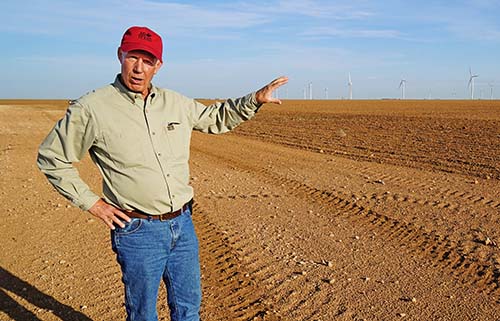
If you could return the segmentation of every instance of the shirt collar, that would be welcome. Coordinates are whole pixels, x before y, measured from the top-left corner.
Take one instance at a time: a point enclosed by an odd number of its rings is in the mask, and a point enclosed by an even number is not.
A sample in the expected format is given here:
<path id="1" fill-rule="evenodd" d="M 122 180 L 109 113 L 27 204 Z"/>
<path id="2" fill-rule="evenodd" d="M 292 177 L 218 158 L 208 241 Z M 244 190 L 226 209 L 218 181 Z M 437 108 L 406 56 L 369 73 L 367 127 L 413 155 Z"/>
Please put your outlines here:
<path id="1" fill-rule="evenodd" d="M 141 93 L 139 93 L 131 91 L 122 83 L 120 74 L 118 74 L 115 79 L 113 85 L 119 92 L 122 95 L 127 99 L 134 103 L 137 99 L 144 100 L 144 99 Z M 151 85 L 150 89 L 150 93 L 148 96 L 149 99 L 151 99 L 158 95 L 158 91 L 157 87 L 152 84 Z"/>

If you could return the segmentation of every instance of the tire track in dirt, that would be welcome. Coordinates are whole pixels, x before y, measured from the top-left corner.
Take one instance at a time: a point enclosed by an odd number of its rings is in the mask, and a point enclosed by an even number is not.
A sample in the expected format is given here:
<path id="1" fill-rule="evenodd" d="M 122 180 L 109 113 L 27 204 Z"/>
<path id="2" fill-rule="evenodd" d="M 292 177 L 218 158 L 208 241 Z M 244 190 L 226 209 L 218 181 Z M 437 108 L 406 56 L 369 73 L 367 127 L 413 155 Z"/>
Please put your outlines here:
<path id="1" fill-rule="evenodd" d="M 204 288 L 204 302 L 211 307 L 205 310 L 203 314 L 207 320 L 233 320 L 240 321 L 263 320 L 281 320 L 270 304 L 263 301 L 264 289 L 258 287 L 255 279 L 245 272 L 235 248 L 231 244 L 229 236 L 217 226 L 208 220 L 203 208 L 196 202 L 193 209 L 195 214 L 193 217 L 200 243 L 200 259 L 202 267 L 202 282 L 206 288 Z"/>
<path id="2" fill-rule="evenodd" d="M 357 195 L 358 194 L 345 195 L 354 199 L 362 197 L 372 201 L 396 201 L 401 202 L 416 203 L 420 205 L 442 208 L 462 210 L 465 205 L 477 205 L 487 207 L 493 209 L 500 209 L 500 200 L 495 199 L 481 195 L 458 189 L 443 188 L 434 183 L 436 181 L 425 181 L 417 180 L 412 176 L 391 175 L 386 172 L 378 171 L 375 167 L 357 166 L 342 166 L 348 170 L 355 170 L 367 178 L 371 178 L 372 182 L 377 183 L 391 182 L 403 185 L 408 189 L 432 190 L 432 199 L 423 199 L 412 195 L 404 194 L 376 193 Z M 473 179 L 470 184 L 476 183 Z M 314 148 L 312 151 L 316 151 Z"/>
<path id="3" fill-rule="evenodd" d="M 362 195 L 371 200 L 400 201 L 413 203 L 440 208 L 454 209 L 461 210 L 464 204 L 485 206 L 494 209 L 500 209 L 500 201 L 498 200 L 461 190 L 445 188 L 436 188 L 434 182 L 425 181 L 423 182 L 415 180 L 411 177 L 398 176 L 380 172 L 368 167 L 360 166 L 362 167 L 349 167 L 349 169 L 353 169 L 369 177 L 377 177 L 376 181 L 390 181 L 406 185 L 409 188 L 413 187 L 426 190 L 433 189 L 433 199 L 429 200 L 419 199 L 412 195 L 390 194 L 378 194 Z M 289 144 L 287 143 L 283 145 L 293 148 L 318 152 L 318 148 L 305 147 L 299 144 Z M 340 156 L 345 156 L 345 152 L 339 152 Z M 451 200 L 443 201 L 446 198 L 451 198 Z M 352 194 L 353 199 L 358 195 Z M 471 184 L 475 184 L 472 180 Z"/>
<path id="4" fill-rule="evenodd" d="M 399 184 L 406 185 L 408 189 L 416 188 L 428 190 L 433 188 L 432 199 L 424 199 L 414 195 L 398 193 L 393 194 L 389 193 L 381 193 L 359 194 L 353 193 L 349 194 L 342 191 L 337 192 L 345 197 L 357 200 L 363 198 L 369 201 L 389 201 L 410 203 L 439 208 L 462 210 L 465 205 L 483 206 L 493 209 L 500 209 L 500 201 L 480 195 L 475 194 L 462 190 L 436 187 L 432 182 L 426 182 L 416 181 L 408 177 L 396 176 L 379 172 L 366 168 L 356 168 L 357 171 L 369 177 L 375 177 L 374 183 L 383 181 L 394 182 Z M 258 197 L 255 195 L 233 195 L 231 194 L 224 197 L 232 199 L 241 199 L 249 197 Z M 347 169 L 354 169 L 354 167 L 344 167 Z M 265 196 L 270 197 L 271 195 Z"/>
<path id="5" fill-rule="evenodd" d="M 211 153 L 206 150 L 202 151 L 207 157 L 207 153 L 219 162 L 229 163 L 237 167 L 243 172 L 254 175 L 258 175 L 266 184 L 286 187 L 290 194 L 316 204 L 330 208 L 329 212 L 361 226 L 366 226 L 388 242 L 396 243 L 404 252 L 419 255 L 427 260 L 432 260 L 434 266 L 445 271 L 463 283 L 475 286 L 478 290 L 494 296 L 499 300 L 500 292 L 500 273 L 487 259 L 481 258 L 478 252 L 487 245 L 479 244 L 471 248 L 463 247 L 459 241 L 453 240 L 450 237 L 411 223 L 406 223 L 377 212 L 356 202 L 336 191 L 322 190 L 276 173 L 271 170 L 253 165 L 249 162 L 243 163 L 240 158 L 236 161 L 226 156 Z M 258 254 L 251 254 L 256 256 L 254 260 L 259 261 Z M 263 262 L 259 265 L 265 266 Z M 500 252 L 495 248 L 496 253 Z"/>
<path id="6" fill-rule="evenodd" d="M 365 167 L 356 168 L 360 173 L 369 177 L 375 177 L 375 181 L 389 181 L 404 185 L 410 189 L 415 188 L 433 191 L 432 196 L 433 200 L 423 200 L 410 195 L 403 195 L 371 194 L 368 198 L 375 199 L 379 199 L 397 201 L 401 201 L 433 206 L 440 208 L 460 209 L 463 204 L 478 205 L 496 209 L 500 208 L 500 201 L 480 195 L 474 194 L 464 190 L 437 187 L 432 181 L 417 181 L 410 176 L 406 177 L 393 175 L 385 173 Z M 452 200 L 443 201 L 444 198 L 451 198 Z"/>

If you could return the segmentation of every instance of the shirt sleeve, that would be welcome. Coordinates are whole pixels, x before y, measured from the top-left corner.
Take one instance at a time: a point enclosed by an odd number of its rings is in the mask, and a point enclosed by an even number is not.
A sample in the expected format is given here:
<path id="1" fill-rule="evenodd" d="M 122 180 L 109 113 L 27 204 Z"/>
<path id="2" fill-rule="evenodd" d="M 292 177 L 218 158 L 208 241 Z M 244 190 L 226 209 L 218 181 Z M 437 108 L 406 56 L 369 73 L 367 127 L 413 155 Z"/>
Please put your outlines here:
<path id="1" fill-rule="evenodd" d="M 73 162 L 77 162 L 81 160 L 92 145 L 96 136 L 96 127 L 89 111 L 78 103 L 70 105 L 63 119 L 59 120 L 40 146 L 37 159 L 37 165 L 57 191 L 67 198 L 75 205 L 83 210 L 87 210 L 95 204 L 100 197 L 92 192 L 86 183 L 81 179 L 77 170 L 73 165 Z"/>
<path id="2" fill-rule="evenodd" d="M 244 121 L 252 118 L 261 106 L 255 99 L 255 93 L 251 93 L 243 97 L 235 99 L 230 99 L 207 106 L 195 101 L 192 115 L 194 124 L 193 128 L 206 133 L 217 134 L 228 132 Z"/>

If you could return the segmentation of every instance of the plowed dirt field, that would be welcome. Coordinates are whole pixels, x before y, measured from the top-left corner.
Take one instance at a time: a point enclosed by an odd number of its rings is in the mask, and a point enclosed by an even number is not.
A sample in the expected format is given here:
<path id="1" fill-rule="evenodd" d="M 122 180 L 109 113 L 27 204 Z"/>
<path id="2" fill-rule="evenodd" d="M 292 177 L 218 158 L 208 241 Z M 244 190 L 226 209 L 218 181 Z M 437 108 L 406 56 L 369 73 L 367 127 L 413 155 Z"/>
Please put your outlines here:
<path id="1" fill-rule="evenodd" d="M 194 217 L 200 242 L 203 290 L 202 320 L 500 320 L 500 101 L 289 101 L 280 106 L 265 105 L 255 118 L 230 133 L 216 136 L 194 133 L 191 150 L 191 176 L 196 195 Z M 110 246 L 109 230 L 89 214 L 72 207 L 56 193 L 35 166 L 37 147 L 55 122 L 65 114 L 66 101 L 0 101 L 0 240 L 0 320 L 125 320 L 120 270 Z M 96 191 L 100 191 L 100 176 L 88 157 L 78 165 L 81 175 Z M 162 286 L 159 305 L 160 320 L 169 320 Z"/>

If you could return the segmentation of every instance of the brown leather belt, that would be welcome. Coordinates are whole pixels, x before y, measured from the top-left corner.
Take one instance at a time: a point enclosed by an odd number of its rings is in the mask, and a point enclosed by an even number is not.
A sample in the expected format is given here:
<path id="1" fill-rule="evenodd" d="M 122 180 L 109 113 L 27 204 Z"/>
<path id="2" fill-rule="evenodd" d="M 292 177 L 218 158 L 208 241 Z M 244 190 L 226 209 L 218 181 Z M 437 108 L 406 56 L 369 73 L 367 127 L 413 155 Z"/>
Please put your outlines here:
<path id="1" fill-rule="evenodd" d="M 192 201 L 192 199 L 186 203 L 179 209 L 175 211 L 162 214 L 153 215 L 142 212 L 137 210 L 124 212 L 126 215 L 132 218 L 137 218 L 150 219 L 163 221 L 166 220 L 170 220 L 180 215 L 185 211 L 192 206 L 193 199 Z"/>

